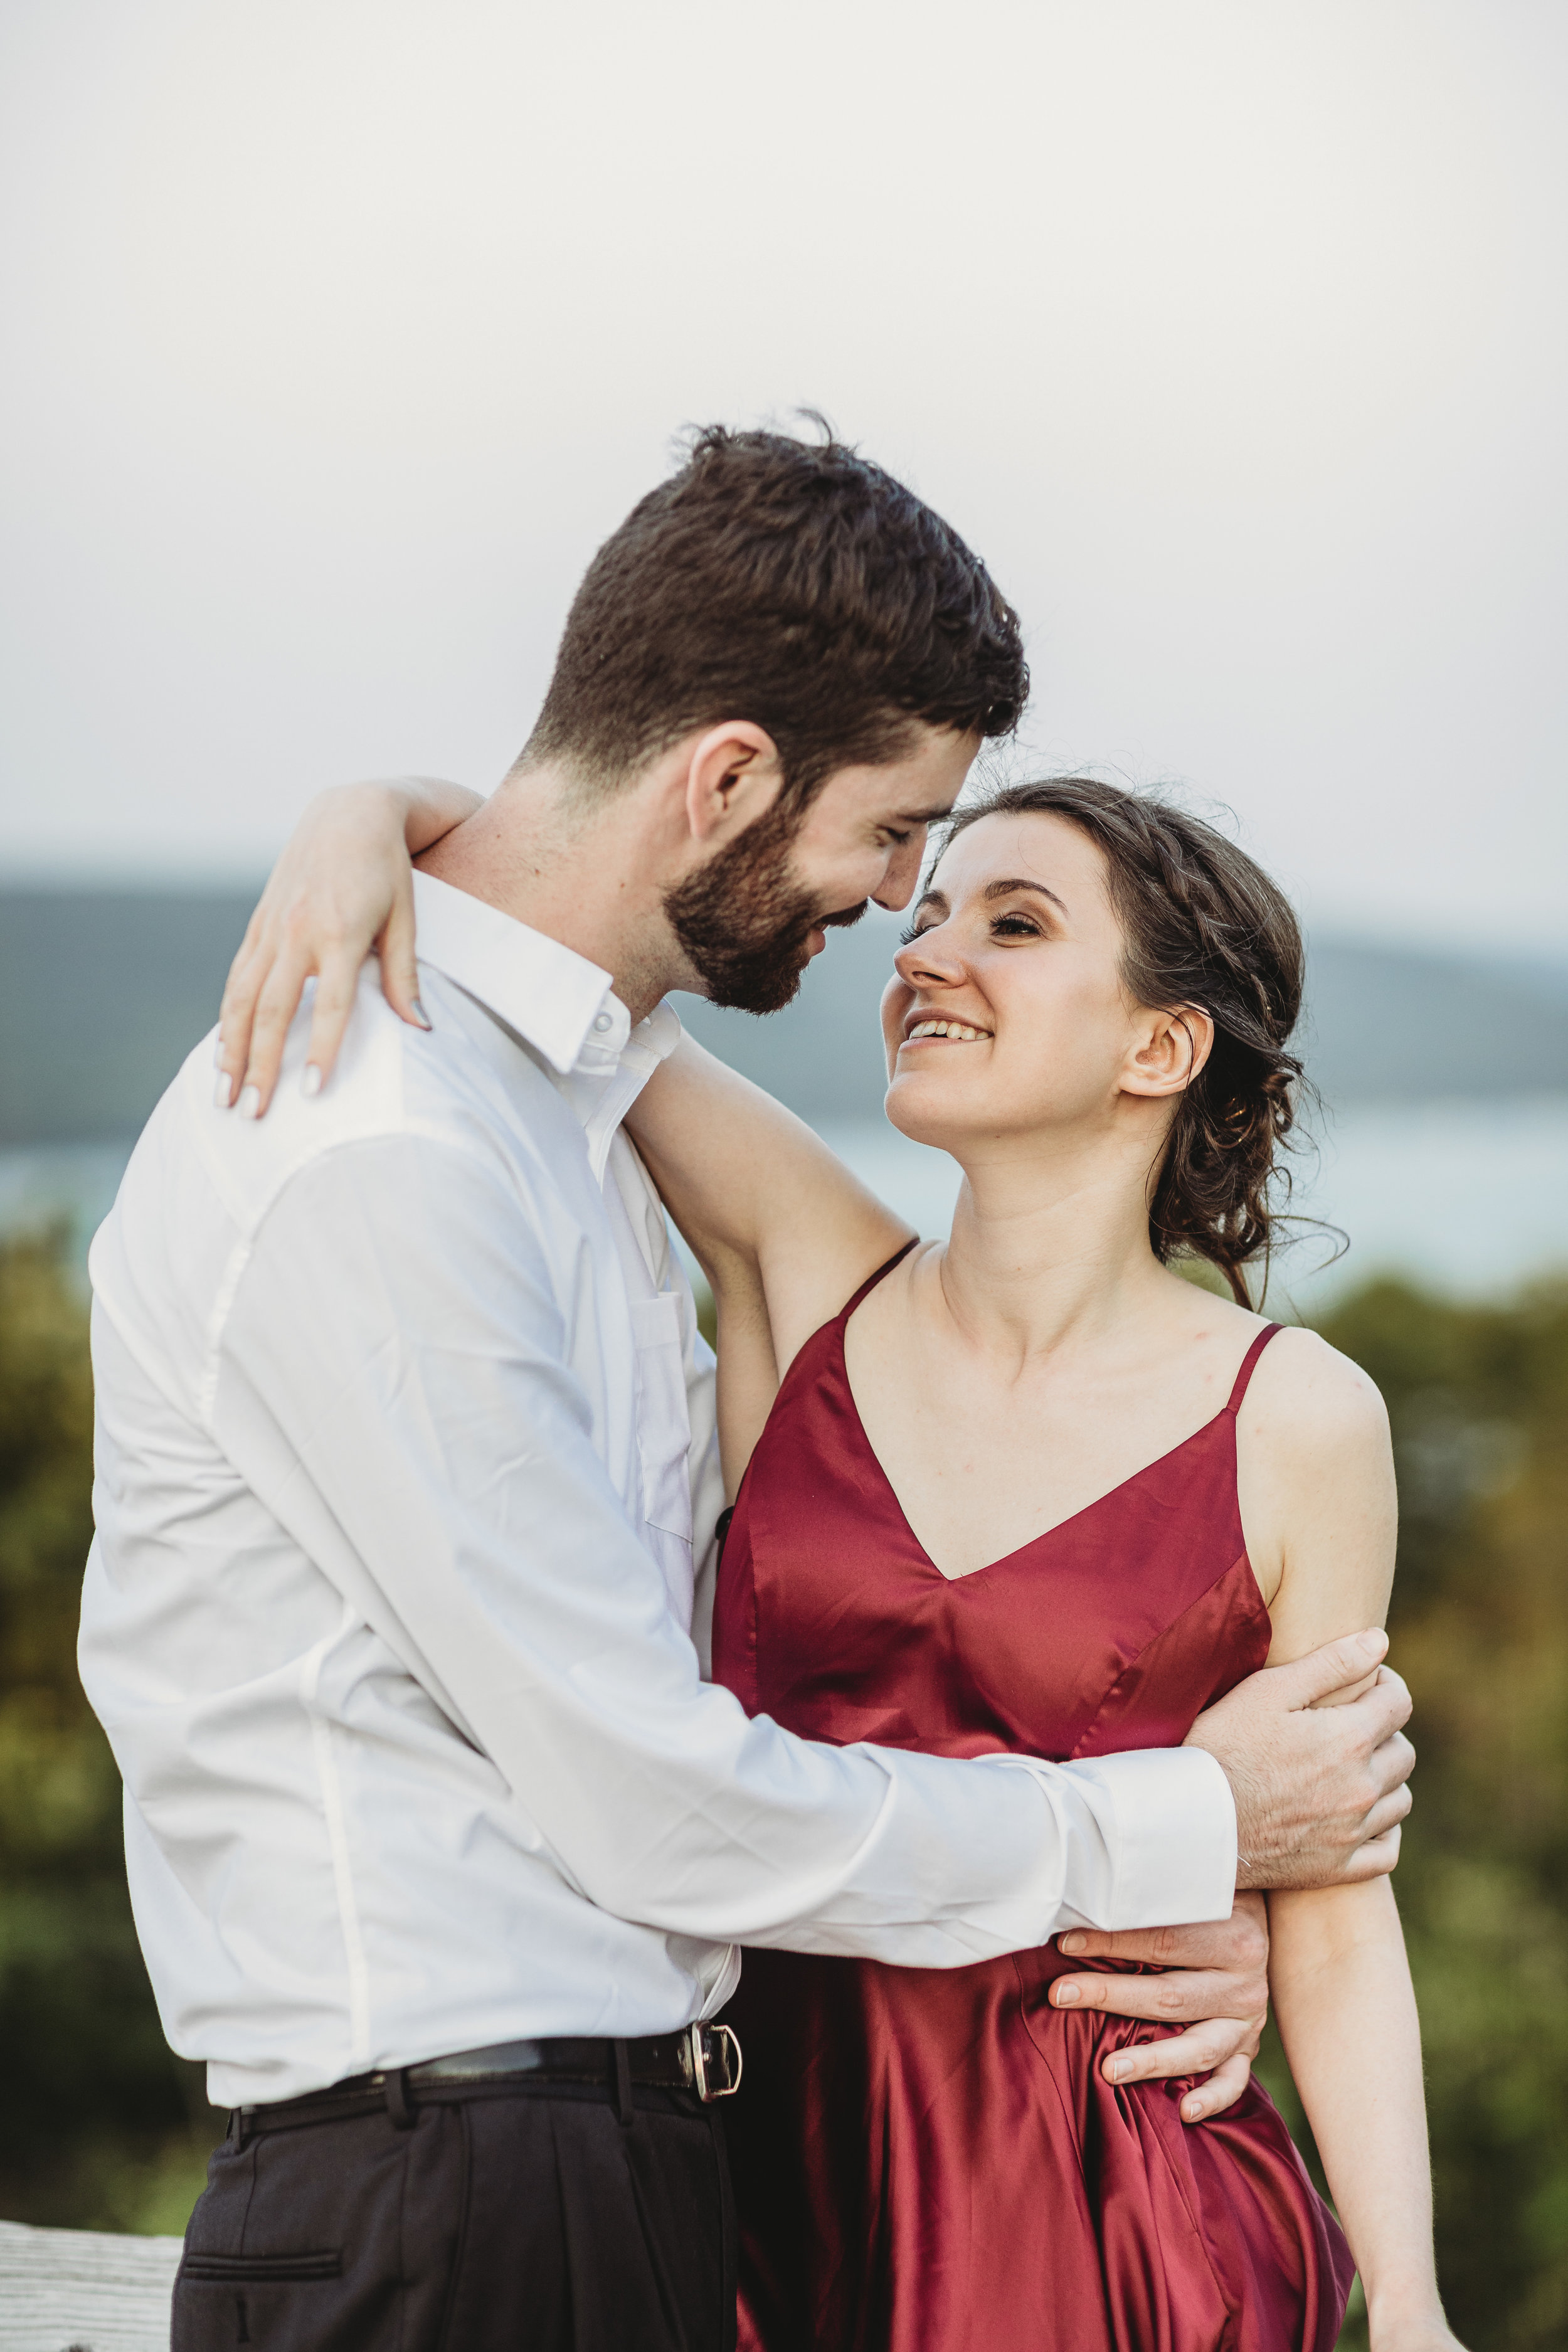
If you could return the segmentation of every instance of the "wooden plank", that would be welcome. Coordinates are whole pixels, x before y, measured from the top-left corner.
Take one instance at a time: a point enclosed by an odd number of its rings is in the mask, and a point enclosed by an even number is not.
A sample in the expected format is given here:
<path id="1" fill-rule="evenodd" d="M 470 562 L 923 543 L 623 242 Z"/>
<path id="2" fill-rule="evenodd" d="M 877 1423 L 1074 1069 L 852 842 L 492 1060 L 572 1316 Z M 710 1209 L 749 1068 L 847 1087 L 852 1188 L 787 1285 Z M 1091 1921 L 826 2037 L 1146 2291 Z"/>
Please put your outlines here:
<path id="1" fill-rule="evenodd" d="M 173 2283 L 184 2244 L 180 2239 L 37 2228 L 0 2221 L 0 2345 L 5 2352 L 169 2352 Z"/>

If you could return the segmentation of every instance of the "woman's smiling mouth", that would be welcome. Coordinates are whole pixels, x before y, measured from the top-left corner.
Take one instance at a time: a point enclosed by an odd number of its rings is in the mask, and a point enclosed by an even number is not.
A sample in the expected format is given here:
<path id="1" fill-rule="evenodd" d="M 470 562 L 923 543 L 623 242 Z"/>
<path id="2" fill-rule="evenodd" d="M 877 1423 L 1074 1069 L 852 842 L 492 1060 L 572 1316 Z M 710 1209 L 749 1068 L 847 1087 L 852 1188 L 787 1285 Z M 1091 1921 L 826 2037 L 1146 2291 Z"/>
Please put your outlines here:
<path id="1" fill-rule="evenodd" d="M 994 1033 L 964 1023 L 936 1018 L 920 1020 L 910 1028 L 904 1041 L 908 1045 L 930 1039 L 942 1039 L 951 1042 L 966 1043 L 990 1039 Z"/>

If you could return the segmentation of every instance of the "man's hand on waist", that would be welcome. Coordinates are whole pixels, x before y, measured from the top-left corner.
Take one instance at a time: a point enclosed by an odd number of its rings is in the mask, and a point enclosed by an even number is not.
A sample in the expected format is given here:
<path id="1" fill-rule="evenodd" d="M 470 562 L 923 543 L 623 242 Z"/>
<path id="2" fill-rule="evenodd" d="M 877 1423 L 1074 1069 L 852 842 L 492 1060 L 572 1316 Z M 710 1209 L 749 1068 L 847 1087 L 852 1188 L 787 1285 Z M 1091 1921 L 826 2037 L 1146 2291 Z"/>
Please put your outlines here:
<path id="1" fill-rule="evenodd" d="M 1068 1957 L 1156 1964 L 1165 1973 L 1136 1976 L 1094 1972 L 1060 1978 L 1050 1986 L 1048 1999 L 1057 2009 L 1077 2008 L 1184 2027 L 1179 2033 L 1115 2051 L 1100 2063 L 1105 2080 L 1120 2084 L 1201 2074 L 1209 2078 L 1183 2097 L 1180 2113 L 1188 2124 L 1215 2116 L 1232 2105 L 1247 2087 L 1267 2012 L 1268 1937 L 1266 1904 L 1258 1894 L 1241 1893 L 1228 1921 L 1119 1933 L 1072 1931 L 1057 1937 L 1058 1948 Z"/>

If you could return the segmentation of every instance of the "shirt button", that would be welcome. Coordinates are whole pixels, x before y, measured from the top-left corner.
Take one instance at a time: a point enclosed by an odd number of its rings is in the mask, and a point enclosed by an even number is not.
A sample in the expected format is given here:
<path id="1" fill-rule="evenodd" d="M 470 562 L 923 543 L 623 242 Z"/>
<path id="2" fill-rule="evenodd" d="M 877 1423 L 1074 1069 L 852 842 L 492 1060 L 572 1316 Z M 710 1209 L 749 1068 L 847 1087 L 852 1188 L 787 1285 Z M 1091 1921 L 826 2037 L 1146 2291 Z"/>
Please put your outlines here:
<path id="1" fill-rule="evenodd" d="M 613 1025 L 612 1016 L 606 1012 L 602 1012 L 594 1019 L 593 1025 L 595 1031 L 602 1034 L 608 1031 Z"/>

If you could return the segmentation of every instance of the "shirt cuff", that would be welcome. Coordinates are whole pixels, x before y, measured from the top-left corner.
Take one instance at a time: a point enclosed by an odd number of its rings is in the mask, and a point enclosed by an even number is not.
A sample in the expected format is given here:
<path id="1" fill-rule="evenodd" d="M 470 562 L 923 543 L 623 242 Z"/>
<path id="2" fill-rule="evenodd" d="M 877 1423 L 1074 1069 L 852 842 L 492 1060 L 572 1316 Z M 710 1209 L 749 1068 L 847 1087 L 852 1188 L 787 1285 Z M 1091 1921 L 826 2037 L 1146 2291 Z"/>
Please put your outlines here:
<path id="1" fill-rule="evenodd" d="M 1149 1749 L 1076 1760 L 1068 1769 L 1078 1777 L 1091 1778 L 1110 1802 L 1115 1825 L 1112 1926 L 1121 1930 L 1228 1919 L 1234 1907 L 1237 1866 L 1237 1831 L 1234 1797 L 1226 1776 L 1215 1759 L 1203 1748 L 1185 1747 L 1174 1749 Z"/>

